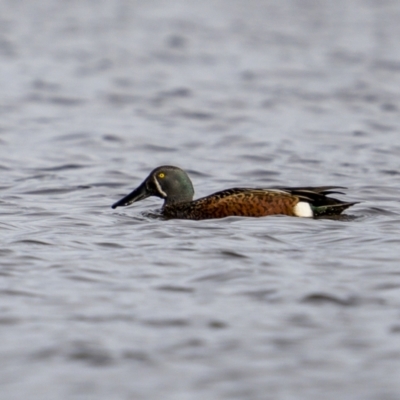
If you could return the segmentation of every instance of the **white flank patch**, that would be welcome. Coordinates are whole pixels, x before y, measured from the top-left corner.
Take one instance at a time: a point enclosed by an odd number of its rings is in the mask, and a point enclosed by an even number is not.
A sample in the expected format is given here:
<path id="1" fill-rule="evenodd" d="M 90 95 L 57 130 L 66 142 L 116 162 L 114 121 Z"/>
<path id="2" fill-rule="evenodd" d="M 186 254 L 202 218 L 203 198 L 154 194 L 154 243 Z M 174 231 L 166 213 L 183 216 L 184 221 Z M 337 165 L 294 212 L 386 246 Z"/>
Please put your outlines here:
<path id="1" fill-rule="evenodd" d="M 294 212 L 297 217 L 312 217 L 314 216 L 313 212 L 309 203 L 305 202 L 298 202 L 294 208 Z"/>

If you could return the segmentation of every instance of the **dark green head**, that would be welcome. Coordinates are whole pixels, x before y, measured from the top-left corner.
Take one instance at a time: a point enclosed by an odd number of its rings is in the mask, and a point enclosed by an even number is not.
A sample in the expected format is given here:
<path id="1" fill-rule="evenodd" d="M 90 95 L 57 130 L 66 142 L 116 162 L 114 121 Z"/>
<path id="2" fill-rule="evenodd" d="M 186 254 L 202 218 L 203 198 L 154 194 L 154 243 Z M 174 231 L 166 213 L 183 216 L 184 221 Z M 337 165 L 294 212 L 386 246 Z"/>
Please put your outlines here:
<path id="1" fill-rule="evenodd" d="M 114 209 L 120 206 L 126 206 L 151 196 L 159 197 L 164 199 L 164 206 L 176 203 L 193 201 L 194 191 L 192 183 L 185 171 L 173 166 L 160 166 L 152 171 L 142 184 L 132 192 L 111 206 Z"/>

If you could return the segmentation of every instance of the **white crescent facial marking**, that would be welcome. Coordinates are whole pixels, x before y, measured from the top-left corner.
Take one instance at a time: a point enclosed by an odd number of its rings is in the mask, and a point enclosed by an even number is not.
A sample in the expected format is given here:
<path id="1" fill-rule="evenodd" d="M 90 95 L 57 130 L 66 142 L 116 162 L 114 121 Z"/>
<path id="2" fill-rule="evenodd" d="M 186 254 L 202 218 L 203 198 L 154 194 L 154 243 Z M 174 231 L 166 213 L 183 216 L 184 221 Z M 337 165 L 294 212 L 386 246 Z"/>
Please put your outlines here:
<path id="1" fill-rule="evenodd" d="M 154 182 L 159 193 L 165 198 L 167 197 L 167 195 L 162 189 L 156 177 L 154 175 L 153 179 L 154 177 Z"/>
<path id="2" fill-rule="evenodd" d="M 314 214 L 309 203 L 307 202 L 298 202 L 294 208 L 294 212 L 297 217 L 312 217 L 315 215 Z"/>

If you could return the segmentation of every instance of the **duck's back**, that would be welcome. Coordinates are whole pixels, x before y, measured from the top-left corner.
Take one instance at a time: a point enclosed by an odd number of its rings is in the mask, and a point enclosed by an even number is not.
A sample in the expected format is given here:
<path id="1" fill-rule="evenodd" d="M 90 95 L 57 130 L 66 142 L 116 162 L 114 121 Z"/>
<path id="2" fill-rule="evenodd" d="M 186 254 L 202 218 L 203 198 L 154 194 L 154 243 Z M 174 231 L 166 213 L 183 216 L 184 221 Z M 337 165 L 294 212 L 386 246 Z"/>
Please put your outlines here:
<path id="1" fill-rule="evenodd" d="M 211 195 L 191 202 L 176 204 L 164 207 L 163 214 L 168 218 L 201 219 L 222 218 L 230 216 L 239 216 L 258 217 L 270 215 L 281 214 L 295 216 L 294 208 L 299 201 L 298 197 L 279 189 L 258 189 L 234 188 L 215 193 Z"/>
<path id="2" fill-rule="evenodd" d="M 226 190 L 189 202 L 168 205 L 163 208 L 163 215 L 168 218 L 192 219 L 196 220 L 228 217 L 233 216 L 259 217 L 271 215 L 283 215 L 303 217 L 310 217 L 324 215 L 338 215 L 346 209 L 356 203 L 346 203 L 340 200 L 326 196 L 334 192 L 335 187 L 307 187 L 305 188 L 287 188 L 267 189 L 235 188 Z"/>

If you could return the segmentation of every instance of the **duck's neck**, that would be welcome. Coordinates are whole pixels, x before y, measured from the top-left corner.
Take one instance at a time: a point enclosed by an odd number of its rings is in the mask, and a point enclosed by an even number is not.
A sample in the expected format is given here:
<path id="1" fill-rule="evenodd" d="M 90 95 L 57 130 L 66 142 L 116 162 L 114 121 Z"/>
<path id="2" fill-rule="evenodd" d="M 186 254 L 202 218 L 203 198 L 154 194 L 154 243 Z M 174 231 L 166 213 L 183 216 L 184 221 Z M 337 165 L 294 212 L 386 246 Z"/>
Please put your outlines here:
<path id="1" fill-rule="evenodd" d="M 177 195 L 169 195 L 165 198 L 163 206 L 164 207 L 181 203 L 191 202 L 193 199 L 194 194 L 195 193 L 192 192 L 188 193 L 181 193 Z"/>

